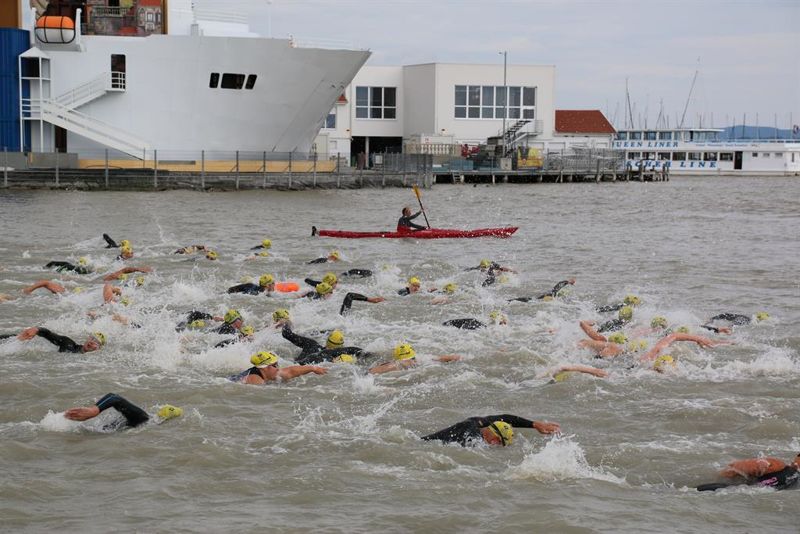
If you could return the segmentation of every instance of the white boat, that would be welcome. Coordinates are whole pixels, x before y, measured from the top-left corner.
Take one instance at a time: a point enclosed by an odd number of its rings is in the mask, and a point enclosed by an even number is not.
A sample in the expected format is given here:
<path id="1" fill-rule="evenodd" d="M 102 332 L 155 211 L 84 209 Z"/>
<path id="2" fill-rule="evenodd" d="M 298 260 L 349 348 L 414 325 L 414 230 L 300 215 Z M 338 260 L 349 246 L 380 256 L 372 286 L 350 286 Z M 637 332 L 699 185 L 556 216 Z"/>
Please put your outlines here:
<path id="1" fill-rule="evenodd" d="M 625 153 L 625 166 L 637 169 L 643 166 L 647 170 L 660 170 L 667 166 L 670 173 L 681 174 L 753 174 L 776 175 L 800 175 L 800 140 L 720 140 L 720 134 L 725 130 L 710 128 L 681 128 L 677 129 L 618 129 L 612 148 Z"/>
<path id="2" fill-rule="evenodd" d="M 28 140 L 27 149 L 39 152 L 66 151 L 94 159 L 107 147 L 140 159 L 152 158 L 152 151 L 157 150 L 159 159 L 198 160 L 200 151 L 308 152 L 332 106 L 371 54 L 364 50 L 300 47 L 291 39 L 260 38 L 248 32 L 234 32 L 234 36 L 209 36 L 196 16 L 186 24 L 186 9 L 170 11 L 166 20 L 185 34 L 142 34 L 159 29 L 163 21 L 158 5 L 168 10 L 166 1 L 134 0 L 129 7 L 103 7 L 100 13 L 108 18 L 122 12 L 140 17 L 139 36 L 83 35 L 82 24 L 28 16 L 33 46 L 19 57 L 21 74 L 20 91 L 21 138 Z M 171 4 L 191 10 L 188 1 L 176 0 Z M 97 2 L 87 2 L 89 10 L 98 10 Z"/>

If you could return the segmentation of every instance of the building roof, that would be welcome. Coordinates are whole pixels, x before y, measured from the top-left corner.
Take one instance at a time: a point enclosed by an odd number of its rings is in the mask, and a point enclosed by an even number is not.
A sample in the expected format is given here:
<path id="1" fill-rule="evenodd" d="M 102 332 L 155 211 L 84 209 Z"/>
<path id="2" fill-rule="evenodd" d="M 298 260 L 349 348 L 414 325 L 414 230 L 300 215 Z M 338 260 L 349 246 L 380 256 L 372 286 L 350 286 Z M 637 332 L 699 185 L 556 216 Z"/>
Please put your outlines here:
<path id="1" fill-rule="evenodd" d="M 600 110 L 555 110 L 555 129 L 557 133 L 605 134 L 614 134 L 616 131 Z"/>

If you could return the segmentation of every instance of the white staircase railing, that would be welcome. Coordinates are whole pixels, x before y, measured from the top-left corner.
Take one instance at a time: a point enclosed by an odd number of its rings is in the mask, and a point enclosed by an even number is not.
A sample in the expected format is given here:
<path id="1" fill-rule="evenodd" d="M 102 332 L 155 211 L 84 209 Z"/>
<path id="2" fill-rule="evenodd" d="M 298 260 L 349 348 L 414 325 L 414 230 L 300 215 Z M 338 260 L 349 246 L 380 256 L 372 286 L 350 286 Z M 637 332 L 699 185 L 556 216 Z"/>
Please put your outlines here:
<path id="1" fill-rule="evenodd" d="M 125 132 L 116 126 L 110 125 L 69 108 L 53 100 L 28 99 L 22 99 L 21 106 L 23 120 L 43 120 L 77 134 L 119 151 L 123 152 L 137 159 L 142 159 L 151 146 L 146 142 L 131 134 Z"/>
<path id="2" fill-rule="evenodd" d="M 83 84 L 79 85 L 68 91 L 56 97 L 54 101 L 60 105 L 70 109 L 74 109 L 90 102 L 104 95 L 109 91 L 118 92 L 124 92 L 126 89 L 126 80 L 124 72 L 106 72 Z"/>

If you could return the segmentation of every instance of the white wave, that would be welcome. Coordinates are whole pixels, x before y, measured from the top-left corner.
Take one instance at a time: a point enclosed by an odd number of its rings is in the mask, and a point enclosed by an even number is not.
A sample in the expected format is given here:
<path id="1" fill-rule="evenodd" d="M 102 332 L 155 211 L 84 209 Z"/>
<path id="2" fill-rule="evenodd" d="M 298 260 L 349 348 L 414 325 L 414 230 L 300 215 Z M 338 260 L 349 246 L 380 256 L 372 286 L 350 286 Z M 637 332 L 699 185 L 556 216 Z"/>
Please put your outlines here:
<path id="1" fill-rule="evenodd" d="M 537 452 L 526 454 L 522 462 L 518 465 L 510 467 L 507 472 L 508 477 L 512 479 L 527 479 L 531 478 L 543 481 L 551 481 L 573 479 L 593 479 L 620 484 L 626 483 L 623 479 L 607 472 L 602 468 L 590 466 L 586 460 L 584 452 L 578 443 L 573 441 L 568 437 L 551 439 L 542 449 Z"/>
<path id="2" fill-rule="evenodd" d="M 55 412 L 49 411 L 40 422 L 39 424 L 42 429 L 57 432 L 77 432 L 81 430 L 82 424 L 81 422 L 69 420 L 64 416 L 64 412 Z"/>

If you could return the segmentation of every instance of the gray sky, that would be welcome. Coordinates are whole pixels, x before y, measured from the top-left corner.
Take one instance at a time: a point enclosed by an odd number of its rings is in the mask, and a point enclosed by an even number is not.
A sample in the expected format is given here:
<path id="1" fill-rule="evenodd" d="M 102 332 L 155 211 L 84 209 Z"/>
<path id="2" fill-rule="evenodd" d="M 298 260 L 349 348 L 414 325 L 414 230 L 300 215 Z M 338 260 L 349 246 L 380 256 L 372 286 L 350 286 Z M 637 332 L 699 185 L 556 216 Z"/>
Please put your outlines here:
<path id="1" fill-rule="evenodd" d="M 789 127 L 790 112 L 795 123 L 800 123 L 800 0 L 330 0 L 272 0 L 270 9 L 267 0 L 244 0 L 252 8 L 254 30 L 266 34 L 270 17 L 273 37 L 294 36 L 299 39 L 337 39 L 374 51 L 369 65 L 400 65 L 435 61 L 503 64 L 498 51 L 507 50 L 510 64 L 556 64 L 556 104 L 559 109 L 600 108 L 622 126 L 625 101 L 625 81 L 628 77 L 635 118 L 649 116 L 648 125 L 653 126 L 662 101 L 672 127 L 683 110 L 695 70 L 700 70 L 686 119 L 696 126 L 701 113 L 706 127 L 713 112 L 714 126 L 726 126 L 746 112 L 748 124 L 755 124 L 756 112 L 761 126 L 773 126 L 777 112 L 778 127 Z"/>

